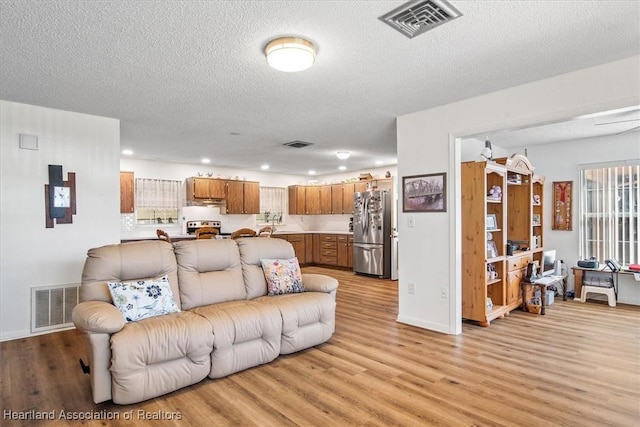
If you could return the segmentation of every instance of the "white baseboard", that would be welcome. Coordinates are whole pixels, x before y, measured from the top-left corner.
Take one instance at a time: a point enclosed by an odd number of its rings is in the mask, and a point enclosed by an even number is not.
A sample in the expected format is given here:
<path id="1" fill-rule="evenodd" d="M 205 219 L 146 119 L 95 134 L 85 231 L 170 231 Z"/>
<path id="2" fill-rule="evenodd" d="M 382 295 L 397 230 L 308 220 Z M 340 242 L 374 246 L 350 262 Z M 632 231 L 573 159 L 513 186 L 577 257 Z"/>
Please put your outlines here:
<path id="1" fill-rule="evenodd" d="M 448 334 L 456 334 L 453 332 L 449 332 L 449 324 L 441 324 L 430 322 L 426 322 L 420 319 L 404 316 L 398 316 L 396 320 L 401 323 L 426 329 L 441 333 Z"/>
<path id="2" fill-rule="evenodd" d="M 31 330 L 16 331 L 8 333 L 4 333 L 0 334 L 0 342 L 10 341 L 12 340 L 33 337 L 41 335 L 63 331 L 76 328 L 73 326 L 51 330 L 35 333 L 31 333 Z"/>

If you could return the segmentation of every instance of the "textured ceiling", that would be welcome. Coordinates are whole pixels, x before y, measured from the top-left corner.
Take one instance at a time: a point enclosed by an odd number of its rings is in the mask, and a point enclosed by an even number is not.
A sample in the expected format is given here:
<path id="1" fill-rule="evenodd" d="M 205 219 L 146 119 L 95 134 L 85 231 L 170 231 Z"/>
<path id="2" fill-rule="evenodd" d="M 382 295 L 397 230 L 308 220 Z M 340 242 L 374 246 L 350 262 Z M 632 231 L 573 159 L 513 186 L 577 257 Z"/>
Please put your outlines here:
<path id="1" fill-rule="evenodd" d="M 336 173 L 341 162 L 353 171 L 374 167 L 377 159 L 392 165 L 396 160 L 395 116 L 401 115 L 540 79 L 640 54 L 640 1 L 451 1 L 464 16 L 410 40 L 377 19 L 404 1 L 162 1 L 1 1 L 0 11 L 0 95 L 1 99 L 121 119 L 121 148 L 132 148 L 135 157 L 197 164 L 202 157 L 210 157 L 213 165 L 255 170 L 267 162 L 275 173 L 306 174 L 310 168 L 321 174 Z M 318 47 L 315 66 L 301 73 L 283 73 L 268 68 L 263 53 L 264 45 L 276 36 L 304 36 Z M 282 144 L 295 140 L 309 141 L 315 145 L 301 149 L 286 148 Z M 337 161 L 335 154 L 339 149 L 353 152 L 348 161 Z"/>

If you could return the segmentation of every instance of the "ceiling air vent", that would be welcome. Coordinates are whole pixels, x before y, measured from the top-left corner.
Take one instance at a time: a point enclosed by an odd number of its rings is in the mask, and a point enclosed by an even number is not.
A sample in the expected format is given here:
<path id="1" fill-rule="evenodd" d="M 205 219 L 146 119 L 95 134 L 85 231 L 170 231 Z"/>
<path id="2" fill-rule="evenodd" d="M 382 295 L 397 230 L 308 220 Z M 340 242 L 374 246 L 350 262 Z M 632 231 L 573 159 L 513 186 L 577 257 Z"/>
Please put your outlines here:
<path id="1" fill-rule="evenodd" d="M 411 1 L 378 18 L 400 32 L 409 38 L 414 37 L 461 16 L 463 14 L 445 0 L 418 0 L 416 1 Z"/>
<path id="2" fill-rule="evenodd" d="M 283 144 L 283 145 L 294 148 L 303 148 L 308 146 L 313 145 L 313 143 L 302 141 L 297 140 L 295 141 L 290 142 Z"/>

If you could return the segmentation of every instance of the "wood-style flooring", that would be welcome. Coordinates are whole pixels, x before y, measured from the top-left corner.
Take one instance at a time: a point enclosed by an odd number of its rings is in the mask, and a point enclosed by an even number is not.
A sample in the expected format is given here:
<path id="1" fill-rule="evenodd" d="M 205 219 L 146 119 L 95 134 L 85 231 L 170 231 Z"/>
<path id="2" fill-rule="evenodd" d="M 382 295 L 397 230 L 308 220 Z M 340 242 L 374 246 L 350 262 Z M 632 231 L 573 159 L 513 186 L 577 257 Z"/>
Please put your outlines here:
<path id="1" fill-rule="evenodd" d="M 335 334 L 327 343 L 292 355 L 282 356 L 272 362 L 219 380 L 207 379 L 193 386 L 139 404 L 123 406 L 109 402 L 96 405 L 91 401 L 89 377 L 81 372 L 77 359 L 86 357 L 79 332 L 72 330 L 0 343 L 0 425 L 81 425 L 191 426 L 637 426 L 640 420 L 640 307 L 623 305 L 613 308 L 598 302 L 581 303 L 557 299 L 544 316 L 515 311 L 485 328 L 465 322 L 460 337 L 441 334 L 397 323 L 397 282 L 357 276 L 349 272 L 310 267 L 304 271 L 329 274 L 339 279 Z M 10 420 L 16 416 L 49 416 L 53 410 L 54 421 Z M 98 417 L 114 419 L 72 421 L 60 417 Z"/>

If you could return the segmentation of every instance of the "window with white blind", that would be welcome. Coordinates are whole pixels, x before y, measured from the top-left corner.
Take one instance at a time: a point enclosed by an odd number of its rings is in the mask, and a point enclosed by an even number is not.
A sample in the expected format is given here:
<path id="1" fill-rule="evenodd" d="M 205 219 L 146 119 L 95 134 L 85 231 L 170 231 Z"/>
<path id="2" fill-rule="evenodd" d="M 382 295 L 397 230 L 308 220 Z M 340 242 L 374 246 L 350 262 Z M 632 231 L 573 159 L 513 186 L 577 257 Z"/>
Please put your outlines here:
<path id="1" fill-rule="evenodd" d="M 580 246 L 579 255 L 581 259 L 593 256 L 602 262 L 607 259 L 614 258 L 623 264 L 640 263 L 640 242 L 638 238 L 638 231 L 640 227 L 640 218 L 638 214 L 638 206 L 640 198 L 640 160 L 603 165 L 586 165 L 581 167 L 579 189 L 580 193 L 580 234 L 579 238 Z"/>
<path id="2" fill-rule="evenodd" d="M 287 192 L 286 188 L 278 187 L 260 187 L 260 213 L 256 217 L 256 221 L 257 225 L 285 225 L 284 220 L 284 214 L 286 210 L 287 204 L 286 196 Z"/>
<path id="3" fill-rule="evenodd" d="M 135 196 L 136 220 L 138 224 L 177 224 L 181 200 L 182 181 L 141 178 L 137 178 L 135 184 L 136 198 Z"/>

